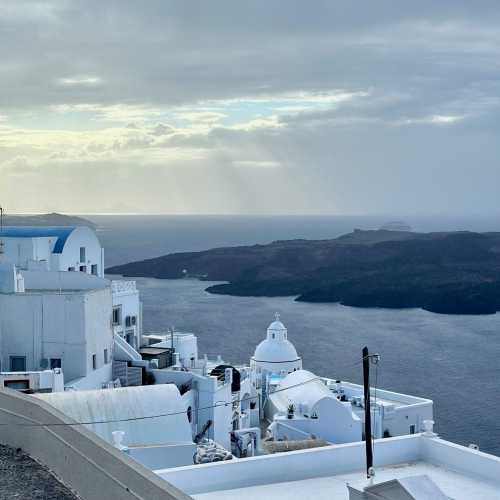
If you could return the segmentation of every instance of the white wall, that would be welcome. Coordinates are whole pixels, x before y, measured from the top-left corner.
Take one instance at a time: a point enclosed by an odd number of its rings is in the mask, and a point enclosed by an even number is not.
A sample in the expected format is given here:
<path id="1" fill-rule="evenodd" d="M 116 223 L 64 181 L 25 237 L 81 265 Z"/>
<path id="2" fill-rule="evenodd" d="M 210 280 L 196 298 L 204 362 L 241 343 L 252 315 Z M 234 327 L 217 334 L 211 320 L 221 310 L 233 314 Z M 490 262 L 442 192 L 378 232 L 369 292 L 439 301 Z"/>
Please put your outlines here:
<path id="1" fill-rule="evenodd" d="M 77 272 L 55 271 L 37 271 L 31 270 L 29 271 L 23 270 L 19 272 L 24 276 L 25 290 L 83 290 L 100 289 L 109 286 L 109 281 L 99 277 Z"/>
<path id="2" fill-rule="evenodd" d="M 190 494 L 227 489 L 249 487 L 253 485 L 298 480 L 333 475 L 356 470 L 365 470 L 365 442 L 347 444 L 261 456 L 212 464 L 204 464 L 167 470 L 155 470 L 159 476 Z M 397 463 L 403 463 L 418 459 L 420 452 L 420 439 L 427 439 L 416 435 L 414 436 L 380 440 L 375 442 L 374 460 L 376 466 Z"/>
<path id="3" fill-rule="evenodd" d="M 191 465 L 195 462 L 193 458 L 196 453 L 198 447 L 193 443 L 184 443 L 182 444 L 135 448 L 131 448 L 127 451 L 130 457 L 152 470 Z"/>
<path id="4" fill-rule="evenodd" d="M 229 432 L 232 430 L 232 402 L 226 406 L 220 403 L 232 401 L 231 384 L 219 384 L 216 377 L 204 377 L 191 372 L 184 371 L 162 370 L 152 370 L 156 380 L 156 384 L 173 383 L 178 386 L 188 382 L 192 383 L 193 390 L 198 390 L 197 431 L 198 433 L 208 420 L 212 420 L 213 423 L 208 432 L 206 437 L 213 439 L 228 450 L 232 449 L 231 448 Z M 197 410 L 193 407 L 193 411 Z"/>
<path id="5" fill-rule="evenodd" d="M 173 344 L 175 351 L 179 353 L 180 363 L 187 368 L 191 368 L 191 359 L 198 360 L 198 351 L 197 338 L 194 334 L 184 333 L 174 333 Z M 167 334 L 164 341 L 152 345 L 156 347 L 171 347 L 172 343 L 171 334 Z"/>
<path id="6" fill-rule="evenodd" d="M 28 382 L 28 387 L 26 388 L 33 391 L 46 390 L 50 390 L 53 392 L 60 392 L 64 391 L 64 377 L 61 370 L 55 369 L 57 370 L 32 371 L 28 372 L 4 372 L 0 373 L 0 388 L 9 387 L 9 382 Z"/>
<path id="7" fill-rule="evenodd" d="M 106 422 L 84 425 L 109 443 L 113 443 L 112 432 L 117 431 L 126 432 L 123 441 L 123 445 L 136 447 L 182 443 L 192 443 L 191 431 L 180 394 L 175 386 L 166 384 L 147 386 L 85 391 L 68 391 L 61 393 L 37 394 L 36 396 L 52 405 L 60 411 L 78 422 Z"/>
<path id="8" fill-rule="evenodd" d="M 112 381 L 112 363 L 109 363 L 97 369 L 89 372 L 85 376 L 67 381 L 65 385 L 66 389 L 75 390 L 77 391 L 99 389 L 107 382 Z"/>
<path id="9" fill-rule="evenodd" d="M 81 426 L 69 425 L 75 422 L 37 397 L 22 395 L 14 391 L 0 391 L 0 442 L 15 448 L 20 448 L 34 458 L 49 468 L 84 500 L 187 500 L 191 498 L 163 480 L 124 453 L 118 450 L 101 439 L 97 435 Z M 48 426 L 33 425 L 41 422 Z"/>
<path id="10" fill-rule="evenodd" d="M 61 253 L 52 253 L 59 237 L 55 236 L 32 237 L 3 237 L 4 247 L 4 253 L 1 258 L 1 262 L 9 262 L 23 269 L 41 268 L 47 270 L 58 271 L 68 271 L 70 267 L 77 271 L 83 266 L 87 267 L 86 272 L 91 273 L 92 265 L 97 265 L 97 275 L 103 278 L 104 274 L 102 252 L 102 248 L 94 230 L 85 226 L 77 226 L 68 236 Z M 85 247 L 85 262 L 80 262 L 80 247 Z"/>
<path id="11" fill-rule="evenodd" d="M 62 253 L 58 259 L 58 270 L 67 271 L 70 267 L 74 267 L 77 271 L 81 265 L 87 266 L 86 273 L 91 273 L 91 266 L 95 263 L 98 267 L 98 276 L 103 277 L 104 273 L 101 261 L 101 245 L 96 235 L 95 231 L 85 226 L 79 226 L 68 236 Z M 80 247 L 85 247 L 85 262 L 80 262 Z"/>
<path id="12" fill-rule="evenodd" d="M 44 261 L 46 266 L 50 266 L 51 258 L 51 250 L 53 243 L 57 238 L 53 237 L 21 238 L 5 237 L 2 240 L 4 244 L 4 253 L 1 257 L 1 262 L 8 262 L 22 268 L 28 268 L 31 262 Z"/>
<path id="13" fill-rule="evenodd" d="M 110 288 L 100 290 L 60 293 L 49 292 L 43 293 L 0 294 L 0 348 L 1 364 L 4 371 L 10 369 L 9 356 L 26 356 L 26 370 L 35 371 L 41 369 L 41 359 L 61 358 L 66 383 L 71 380 L 82 377 L 93 371 L 92 354 L 96 354 L 97 370 L 104 365 L 104 349 L 108 349 L 109 361 L 111 361 L 113 339 L 110 322 L 111 306 Z"/>
<path id="14" fill-rule="evenodd" d="M 141 344 L 142 324 L 142 320 L 140 296 L 134 281 L 112 280 L 112 297 L 113 307 L 121 307 L 120 320 L 119 324 L 113 324 L 113 329 L 115 333 L 126 339 L 128 334 L 131 334 L 133 339 L 130 343 L 137 351 Z M 127 316 L 136 316 L 136 324 L 127 326 L 126 321 Z"/>
<path id="15" fill-rule="evenodd" d="M 359 471 L 360 477 L 364 477 L 365 465 L 365 442 L 349 444 L 267 455 L 232 461 L 154 471 L 161 477 L 190 494 L 204 493 L 212 491 L 249 487 L 258 485 L 333 476 L 334 481 L 336 475 Z M 440 466 L 475 479 L 480 479 L 493 485 L 497 484 L 500 476 L 500 458 L 477 451 L 437 438 L 414 435 L 380 440 L 376 440 L 374 446 L 374 461 L 375 467 L 404 464 L 421 461 Z"/>

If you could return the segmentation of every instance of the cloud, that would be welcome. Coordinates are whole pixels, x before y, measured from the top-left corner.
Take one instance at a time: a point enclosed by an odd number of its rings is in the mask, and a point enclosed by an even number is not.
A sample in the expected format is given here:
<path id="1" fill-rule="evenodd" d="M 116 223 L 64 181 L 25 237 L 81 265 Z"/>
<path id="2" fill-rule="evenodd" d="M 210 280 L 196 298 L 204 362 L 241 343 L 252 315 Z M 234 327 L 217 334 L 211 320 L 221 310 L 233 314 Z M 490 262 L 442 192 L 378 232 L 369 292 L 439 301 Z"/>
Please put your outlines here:
<path id="1" fill-rule="evenodd" d="M 90 86 L 88 87 L 100 85 L 102 81 L 99 77 L 87 76 L 85 77 L 61 78 L 58 79 L 58 84 L 62 86 L 72 87 L 76 87 L 80 86 L 85 87 Z"/>
<path id="2" fill-rule="evenodd" d="M 424 212 L 498 209 L 492 186 L 498 184 L 500 85 L 499 2 L 486 0 L 478 7 L 465 0 L 424 1 L 404 4 L 386 0 L 367 4 L 320 1 L 314 6 L 298 0 L 282 3 L 273 1 L 197 3 L 152 0 L 143 5 L 129 0 L 77 0 L 73 2 L 4 0 L 0 5 L 0 30 L 4 36 L 0 49 L 0 168 L 3 174 L 0 196 L 17 206 L 28 199 L 41 208 L 59 200 L 66 210 L 81 211 L 87 207 L 120 208 L 127 193 L 127 210 L 133 211 L 138 190 L 147 194 L 136 201 L 146 211 L 217 212 Z M 154 199 L 168 185 L 170 202 Z M 280 198 L 272 195 L 267 183 L 280 185 Z M 475 182 L 473 195 L 470 178 L 472 165 Z M 110 189 L 120 178 L 120 189 Z M 55 185 L 60 195 L 51 196 Z M 83 180 L 91 176 L 90 188 Z"/>

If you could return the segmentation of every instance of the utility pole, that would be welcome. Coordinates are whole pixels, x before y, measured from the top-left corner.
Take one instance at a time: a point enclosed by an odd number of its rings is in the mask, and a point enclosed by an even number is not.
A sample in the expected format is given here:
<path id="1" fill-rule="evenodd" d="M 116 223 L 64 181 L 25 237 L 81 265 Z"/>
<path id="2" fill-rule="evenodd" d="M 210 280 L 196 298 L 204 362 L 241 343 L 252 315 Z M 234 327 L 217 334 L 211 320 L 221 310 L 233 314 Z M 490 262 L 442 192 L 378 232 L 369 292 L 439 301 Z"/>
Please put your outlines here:
<path id="1" fill-rule="evenodd" d="M 365 436 L 366 458 L 366 470 L 368 479 L 372 479 L 374 475 L 373 464 L 372 436 L 371 423 L 370 392 L 370 382 L 369 377 L 370 365 L 370 355 L 367 347 L 365 346 L 362 351 L 363 371 L 364 397 L 365 423 Z"/>

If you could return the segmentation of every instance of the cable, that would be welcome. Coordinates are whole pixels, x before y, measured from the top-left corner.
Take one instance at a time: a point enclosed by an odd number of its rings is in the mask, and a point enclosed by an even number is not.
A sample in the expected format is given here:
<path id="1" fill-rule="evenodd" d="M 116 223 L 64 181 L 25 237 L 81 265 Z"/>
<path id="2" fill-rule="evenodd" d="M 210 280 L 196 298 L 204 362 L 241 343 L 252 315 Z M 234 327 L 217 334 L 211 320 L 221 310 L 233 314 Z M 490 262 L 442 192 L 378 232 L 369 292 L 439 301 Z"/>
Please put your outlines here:
<path id="1" fill-rule="evenodd" d="M 154 415 L 149 416 L 133 417 L 121 419 L 83 422 L 65 423 L 35 423 L 31 424 L 17 423 L 0 423 L 0 426 L 10 426 L 33 427 L 47 427 L 66 426 L 89 425 L 125 422 L 150 419 L 186 414 L 186 410 Z M 250 397 L 244 398 L 228 402 L 224 401 L 217 402 L 216 404 L 196 409 L 199 411 L 225 406 L 231 406 L 235 403 L 251 400 L 255 400 L 257 396 L 252 396 Z M 314 377 L 314 378 L 274 391 L 273 394 L 285 391 L 320 379 L 320 377 Z"/>
<path id="2" fill-rule="evenodd" d="M 30 424 L 18 423 L 0 423 L 0 426 L 42 427 L 70 426 L 85 425 L 90 425 L 114 423 L 135 421 L 152 419 L 180 415 L 186 414 L 186 410 L 181 411 L 147 416 L 125 418 L 121 419 L 94 421 L 67 423 L 34 423 Z M 250 400 L 255 400 L 257 396 L 253 396 L 235 400 L 229 402 L 221 401 L 209 406 L 198 408 L 197 412 L 224 406 L 234 405 L 232 403 L 239 403 Z M 275 390 L 272 394 L 286 391 L 290 389 L 304 385 L 317 380 L 321 380 L 321 377 L 315 377 L 308 380 L 280 389 Z M 378 360 L 381 357 L 377 354 L 372 354 L 367 356 L 367 358 L 374 358 Z M 359 364 L 359 360 L 351 365 L 353 366 Z"/>

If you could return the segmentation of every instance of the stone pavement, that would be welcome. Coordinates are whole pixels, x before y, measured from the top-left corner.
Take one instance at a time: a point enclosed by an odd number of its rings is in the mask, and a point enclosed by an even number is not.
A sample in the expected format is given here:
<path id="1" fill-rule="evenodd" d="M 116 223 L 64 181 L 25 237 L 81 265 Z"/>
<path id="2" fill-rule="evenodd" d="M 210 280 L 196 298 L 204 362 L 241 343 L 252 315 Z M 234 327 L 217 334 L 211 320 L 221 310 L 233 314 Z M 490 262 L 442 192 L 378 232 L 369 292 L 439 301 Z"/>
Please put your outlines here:
<path id="1" fill-rule="evenodd" d="M 20 451 L 4 446 L 0 445 L 0 500 L 78 500 L 78 497 L 65 486 L 45 467 L 36 462 L 32 458 Z"/>

